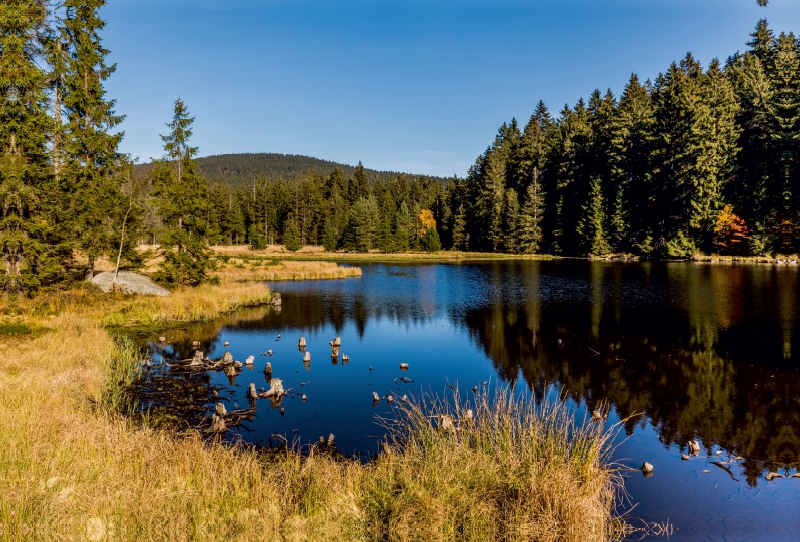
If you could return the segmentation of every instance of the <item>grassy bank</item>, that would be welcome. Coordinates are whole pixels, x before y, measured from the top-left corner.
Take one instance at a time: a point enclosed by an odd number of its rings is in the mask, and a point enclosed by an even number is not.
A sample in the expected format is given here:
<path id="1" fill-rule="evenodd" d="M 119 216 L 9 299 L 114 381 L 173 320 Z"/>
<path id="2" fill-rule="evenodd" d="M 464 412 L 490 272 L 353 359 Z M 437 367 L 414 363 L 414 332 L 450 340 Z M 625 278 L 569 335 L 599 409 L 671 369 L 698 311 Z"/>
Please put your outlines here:
<path id="1" fill-rule="evenodd" d="M 553 256 L 536 254 L 530 255 L 451 251 L 441 251 L 434 253 L 421 252 L 383 253 L 374 252 L 370 253 L 326 252 L 322 247 L 312 246 L 307 246 L 296 252 L 289 252 L 279 245 L 274 245 L 264 250 L 251 250 L 246 246 L 222 246 L 212 247 L 217 255 L 241 258 L 274 258 L 282 262 L 296 261 L 313 262 L 362 262 L 383 261 L 392 262 L 415 261 L 446 262 L 469 261 L 523 260 L 544 260 L 557 259 Z"/>
<path id="2" fill-rule="evenodd" d="M 133 345 L 113 339 L 106 325 L 160 325 L 214 317 L 242 306 L 263 302 L 268 294 L 262 285 L 228 277 L 218 285 L 177 292 L 169 298 L 132 298 L 77 291 L 41 298 L 20 309 L 13 322 L 37 333 L 0 335 L 0 385 L 4 398 L 0 416 L 0 538 L 16 540 L 488 540 L 611 540 L 621 527 L 611 514 L 616 480 L 607 467 L 607 437 L 593 424 L 577 424 L 560 403 L 538 406 L 504 396 L 477 398 L 469 423 L 465 404 L 453 408 L 437 403 L 414 407 L 403 412 L 388 451 L 367 465 L 313 449 L 305 458 L 289 450 L 269 459 L 249 451 L 206 442 L 197 434 L 182 436 L 137 425 L 119 413 L 119 392 L 139 360 Z M 455 419 L 456 430 L 439 429 L 429 415 L 446 412 Z"/>

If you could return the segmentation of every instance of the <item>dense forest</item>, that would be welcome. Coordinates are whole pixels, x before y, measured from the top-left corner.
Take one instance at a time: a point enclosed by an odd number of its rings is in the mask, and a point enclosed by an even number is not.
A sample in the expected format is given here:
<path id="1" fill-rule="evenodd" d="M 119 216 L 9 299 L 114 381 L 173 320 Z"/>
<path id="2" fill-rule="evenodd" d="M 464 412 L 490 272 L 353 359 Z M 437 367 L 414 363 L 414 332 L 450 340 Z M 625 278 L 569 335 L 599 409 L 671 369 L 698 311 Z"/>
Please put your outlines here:
<path id="1" fill-rule="evenodd" d="M 251 188 L 259 178 L 281 179 L 293 179 L 313 170 L 328 176 L 337 168 L 347 177 L 351 177 L 356 170 L 353 166 L 301 155 L 287 155 L 276 153 L 241 153 L 217 155 L 196 158 L 197 169 L 200 175 L 213 181 L 218 180 L 237 188 Z M 365 169 L 367 176 L 372 179 L 389 180 L 399 174 L 394 172 Z M 146 163 L 134 165 L 134 174 L 143 177 L 152 172 L 154 164 Z"/>
<path id="2" fill-rule="evenodd" d="M 793 34 L 775 36 L 763 19 L 750 37 L 748 50 L 704 67 L 689 53 L 650 82 L 632 75 L 619 98 L 597 90 L 573 106 L 565 105 L 555 118 L 541 101 L 524 126 L 513 119 L 504 125 L 464 178 L 454 178 L 445 184 L 408 176 L 369 180 L 360 168 L 348 177 L 340 170 L 327 175 L 315 170 L 295 179 L 261 177 L 252 187 L 231 192 L 223 185 L 212 186 L 213 202 L 225 197 L 230 205 L 212 228 L 211 242 L 263 244 L 288 239 L 288 244 L 324 244 L 327 249 L 395 251 L 421 247 L 426 228 L 421 225 L 420 212 L 430 210 L 442 248 L 494 252 L 588 255 L 629 254 L 656 257 L 686 257 L 700 252 L 739 254 L 791 253 L 800 249 L 800 193 L 796 180 L 800 172 L 800 44 Z"/>
<path id="3" fill-rule="evenodd" d="M 568 255 L 632 254 L 653 257 L 681 257 L 698 253 L 793 253 L 800 250 L 800 189 L 796 188 L 800 153 L 800 44 L 793 34 L 774 34 L 763 19 L 758 24 L 745 51 L 704 67 L 689 54 L 650 82 L 632 75 L 620 97 L 598 91 L 553 115 L 541 101 L 524 126 L 513 119 L 504 125 L 464 177 L 451 179 L 372 172 L 360 164 L 351 171 L 326 162 L 299 175 L 285 159 L 213 157 L 201 163 L 191 142 L 193 118 L 180 97 L 163 136 L 164 156 L 137 175 L 128 156 L 120 152 L 122 115 L 115 113 L 115 101 L 106 95 L 104 83 L 115 71 L 101 42 L 103 0 L 0 0 L 0 248 L 4 265 L 0 279 L 4 292 L 28 293 L 93 275 L 97 259 L 106 258 L 124 268 L 136 268 L 154 254 L 164 257 L 158 279 L 168 283 L 198 284 L 213 263 L 210 244 L 245 244 L 257 250 L 276 242 L 293 251 L 309 243 L 347 251 L 465 250 Z M 261 167 L 266 174 L 251 177 Z"/>

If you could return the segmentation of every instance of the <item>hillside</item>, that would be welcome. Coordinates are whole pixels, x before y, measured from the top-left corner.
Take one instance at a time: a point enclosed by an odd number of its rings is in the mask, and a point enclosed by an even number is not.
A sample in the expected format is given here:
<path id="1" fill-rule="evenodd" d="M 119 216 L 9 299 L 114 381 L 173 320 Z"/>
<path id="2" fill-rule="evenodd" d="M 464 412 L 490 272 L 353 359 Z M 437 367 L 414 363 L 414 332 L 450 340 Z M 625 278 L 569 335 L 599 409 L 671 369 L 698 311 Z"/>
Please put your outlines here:
<path id="1" fill-rule="evenodd" d="M 287 155 L 275 153 L 243 153 L 241 154 L 228 154 L 209 156 L 196 159 L 200 173 L 209 180 L 219 180 L 227 183 L 234 187 L 251 186 L 252 181 L 259 177 L 265 177 L 271 179 L 283 178 L 288 179 L 296 177 L 310 170 L 316 170 L 328 176 L 337 166 L 341 169 L 346 177 L 351 177 L 356 167 L 302 155 Z M 369 178 L 384 181 L 397 176 L 398 172 L 381 171 L 365 169 Z M 137 174 L 144 175 L 153 167 L 151 163 L 134 166 Z"/>

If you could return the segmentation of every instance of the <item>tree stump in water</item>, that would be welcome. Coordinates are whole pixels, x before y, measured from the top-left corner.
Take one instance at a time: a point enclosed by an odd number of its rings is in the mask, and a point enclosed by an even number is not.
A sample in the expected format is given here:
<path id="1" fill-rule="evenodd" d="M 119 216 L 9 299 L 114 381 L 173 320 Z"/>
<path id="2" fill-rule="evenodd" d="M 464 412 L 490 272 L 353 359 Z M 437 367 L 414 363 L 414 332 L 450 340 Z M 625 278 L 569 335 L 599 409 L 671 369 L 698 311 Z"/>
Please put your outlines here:
<path id="1" fill-rule="evenodd" d="M 227 415 L 227 411 L 223 403 L 219 402 L 216 406 L 215 410 L 217 415 L 223 417 Z"/>
<path id="2" fill-rule="evenodd" d="M 299 339 L 298 346 L 299 347 L 303 348 L 306 347 L 306 339 L 303 337 L 302 337 Z"/>
<path id="3" fill-rule="evenodd" d="M 201 350 L 196 350 L 194 353 L 191 363 L 191 365 L 195 366 L 198 365 L 202 365 L 204 361 L 204 354 Z"/>
<path id="4" fill-rule="evenodd" d="M 228 430 L 227 426 L 223 417 L 216 414 L 212 415 L 212 422 L 208 432 L 217 433 L 223 433 Z"/>
<path id="5" fill-rule="evenodd" d="M 451 432 L 455 431 L 455 422 L 452 416 L 448 414 L 441 414 L 438 416 L 439 424 L 439 428 L 444 431 Z"/>
<path id="6" fill-rule="evenodd" d="M 254 357 L 255 356 L 251 355 L 246 358 L 245 363 L 247 365 L 252 365 L 254 362 Z"/>
<path id="7" fill-rule="evenodd" d="M 303 359 L 304 362 L 310 362 L 311 360 L 311 356 L 310 352 L 306 352 Z"/>
<path id="8" fill-rule="evenodd" d="M 248 390 L 247 397 L 251 399 L 256 399 L 258 396 L 255 385 L 254 383 L 250 383 Z"/>
<path id="9" fill-rule="evenodd" d="M 284 396 L 285 392 L 282 385 L 282 381 L 276 378 L 270 379 L 270 389 L 263 393 L 258 396 L 265 398 L 277 397 Z"/>
<path id="10" fill-rule="evenodd" d="M 221 358 L 221 363 L 224 365 L 232 364 L 234 360 L 232 354 L 229 352 L 225 352 L 222 359 Z"/>

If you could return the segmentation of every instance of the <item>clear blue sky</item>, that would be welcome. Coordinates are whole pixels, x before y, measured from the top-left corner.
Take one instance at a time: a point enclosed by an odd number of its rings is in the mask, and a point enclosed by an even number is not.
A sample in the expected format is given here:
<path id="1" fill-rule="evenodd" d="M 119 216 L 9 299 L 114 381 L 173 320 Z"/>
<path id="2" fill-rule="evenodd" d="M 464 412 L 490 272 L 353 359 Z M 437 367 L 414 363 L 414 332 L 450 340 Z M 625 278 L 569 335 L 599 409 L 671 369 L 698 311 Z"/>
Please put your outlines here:
<path id="1" fill-rule="evenodd" d="M 118 112 L 126 115 L 123 150 L 144 161 L 162 154 L 160 137 L 178 94 L 196 117 L 194 143 L 203 155 L 239 152 L 274 152 L 306 155 L 378 169 L 461 176 L 492 140 L 498 126 L 514 117 L 524 124 L 541 98 L 554 114 L 598 88 L 620 94 L 632 71 L 643 79 L 652 78 L 690 51 L 704 64 L 743 49 L 758 19 L 766 17 L 775 31 L 800 31 L 800 0 L 770 0 L 769 8 L 759 8 L 754 0 L 631 0 L 425 1 L 239 0 L 232 2 L 201 0 L 112 0 L 103 12 L 108 23 L 103 37 L 119 70 L 106 82 L 110 97 L 118 99 Z"/>

